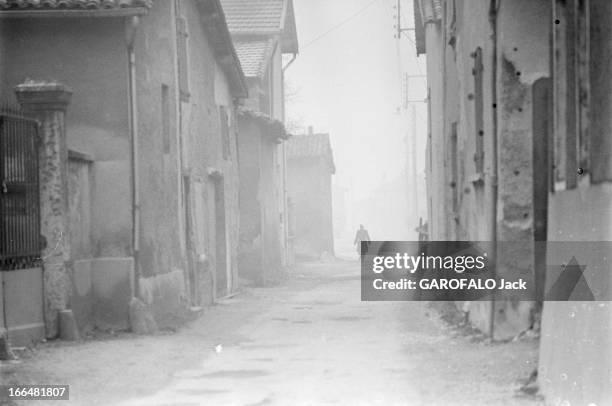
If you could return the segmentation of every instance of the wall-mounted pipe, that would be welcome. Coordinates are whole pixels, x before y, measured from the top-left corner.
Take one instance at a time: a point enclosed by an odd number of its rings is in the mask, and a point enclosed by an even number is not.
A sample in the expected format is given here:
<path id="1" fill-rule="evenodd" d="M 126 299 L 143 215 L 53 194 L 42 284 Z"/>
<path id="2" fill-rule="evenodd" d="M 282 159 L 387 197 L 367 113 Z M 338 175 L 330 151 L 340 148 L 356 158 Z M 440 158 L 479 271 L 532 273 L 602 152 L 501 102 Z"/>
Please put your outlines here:
<path id="1" fill-rule="evenodd" d="M 128 56 L 128 90 L 130 131 L 131 147 L 131 177 L 132 199 L 132 241 L 134 264 L 134 296 L 139 297 L 140 293 L 139 279 L 141 274 L 140 269 L 140 251 L 139 247 L 140 239 L 140 201 L 139 178 L 138 122 L 137 105 L 136 61 L 135 55 L 134 44 L 137 31 L 140 21 L 139 17 L 135 16 L 126 20 L 126 41 Z"/>
<path id="2" fill-rule="evenodd" d="M 497 268 L 497 225 L 498 203 L 498 143 L 497 124 L 498 112 L 497 107 L 498 45 L 498 29 L 497 25 L 498 15 L 501 0 L 490 0 L 489 21 L 491 28 L 492 54 L 491 85 L 491 91 L 493 107 L 492 110 L 491 167 L 488 182 L 490 193 L 491 204 L 489 214 L 489 223 L 488 238 L 492 245 L 492 262 Z M 489 319 L 489 336 L 492 341 L 494 339 L 496 303 L 495 292 L 491 297 Z"/>

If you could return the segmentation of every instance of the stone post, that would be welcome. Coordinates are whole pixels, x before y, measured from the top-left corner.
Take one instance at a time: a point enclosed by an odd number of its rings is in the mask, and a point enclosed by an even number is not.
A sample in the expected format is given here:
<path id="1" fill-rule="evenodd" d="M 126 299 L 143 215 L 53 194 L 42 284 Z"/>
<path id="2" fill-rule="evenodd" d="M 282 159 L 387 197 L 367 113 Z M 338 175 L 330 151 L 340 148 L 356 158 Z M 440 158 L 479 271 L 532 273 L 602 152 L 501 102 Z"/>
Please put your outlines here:
<path id="1" fill-rule="evenodd" d="M 15 87 L 17 99 L 25 113 L 39 120 L 40 124 L 39 168 L 41 231 L 44 243 L 42 253 L 44 271 L 45 307 L 45 326 L 47 339 L 58 336 L 58 313 L 68 307 L 71 288 L 70 267 L 70 237 L 68 225 L 67 164 L 67 152 L 65 122 L 65 113 L 72 94 L 71 90 L 62 84 L 49 82 L 26 82 Z"/>

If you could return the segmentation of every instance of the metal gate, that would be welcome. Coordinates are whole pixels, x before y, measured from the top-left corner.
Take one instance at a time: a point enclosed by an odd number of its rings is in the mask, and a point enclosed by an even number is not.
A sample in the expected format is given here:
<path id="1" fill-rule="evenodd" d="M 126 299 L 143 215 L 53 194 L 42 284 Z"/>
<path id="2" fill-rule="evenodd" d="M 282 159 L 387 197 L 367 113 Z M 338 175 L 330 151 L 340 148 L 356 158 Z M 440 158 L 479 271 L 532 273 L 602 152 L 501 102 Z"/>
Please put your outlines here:
<path id="1" fill-rule="evenodd" d="M 11 270 L 29 268 L 37 265 L 40 260 L 40 209 L 38 167 L 38 122 L 21 114 L 17 109 L 9 109 L 5 107 L 0 109 L 0 270 Z"/>
<path id="2" fill-rule="evenodd" d="M 39 168 L 39 126 L 37 121 L 26 117 L 17 109 L 11 109 L 0 106 L 0 271 L 1 288 L 0 293 L 0 334 L 7 334 L 12 345 L 26 346 L 44 337 L 43 273 L 40 256 L 41 243 L 40 230 Z"/>

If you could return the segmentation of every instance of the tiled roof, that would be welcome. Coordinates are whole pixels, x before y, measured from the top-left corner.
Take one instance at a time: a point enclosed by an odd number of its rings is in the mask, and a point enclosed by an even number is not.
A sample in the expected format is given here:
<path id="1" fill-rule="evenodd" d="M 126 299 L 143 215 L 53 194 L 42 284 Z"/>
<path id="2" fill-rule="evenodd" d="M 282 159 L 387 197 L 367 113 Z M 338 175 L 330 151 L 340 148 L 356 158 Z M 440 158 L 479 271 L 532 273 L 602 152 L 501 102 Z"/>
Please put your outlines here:
<path id="1" fill-rule="evenodd" d="M 332 148 L 331 147 L 329 134 L 325 133 L 321 133 L 317 134 L 309 134 L 293 135 L 287 143 L 287 147 L 286 151 L 288 159 L 315 157 L 320 157 L 328 160 L 333 173 L 335 170 Z"/>
<path id="2" fill-rule="evenodd" d="M 234 45 L 244 73 L 246 77 L 260 77 L 264 75 L 266 67 L 266 62 L 272 53 L 273 41 L 265 39 L 263 40 L 239 41 L 235 41 Z"/>
<path id="3" fill-rule="evenodd" d="M 0 0 L 0 10 L 103 10 L 129 8 L 150 8 L 154 0 Z"/>
<path id="4" fill-rule="evenodd" d="M 229 29 L 232 34 L 253 34 L 262 33 L 279 32 L 282 28 L 283 11 L 285 0 L 221 0 Z"/>

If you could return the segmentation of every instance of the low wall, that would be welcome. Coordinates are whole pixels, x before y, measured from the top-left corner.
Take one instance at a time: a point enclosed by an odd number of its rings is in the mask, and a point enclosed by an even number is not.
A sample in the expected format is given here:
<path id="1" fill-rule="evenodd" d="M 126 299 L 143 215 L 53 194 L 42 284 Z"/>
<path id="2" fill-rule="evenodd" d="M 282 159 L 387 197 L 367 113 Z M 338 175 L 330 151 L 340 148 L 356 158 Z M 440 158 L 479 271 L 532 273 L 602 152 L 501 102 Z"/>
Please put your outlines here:
<path id="1" fill-rule="evenodd" d="M 140 299 L 149 306 L 159 327 L 174 326 L 180 323 L 180 318 L 176 318 L 184 313 L 188 304 L 187 296 L 185 290 L 185 279 L 184 272 L 179 269 L 175 269 L 170 272 L 146 278 L 139 278 L 140 295 Z"/>
<path id="2" fill-rule="evenodd" d="M 85 331 L 95 328 L 103 330 L 123 330 L 129 328 L 128 307 L 133 294 L 133 259 L 129 257 L 118 258 L 109 257 L 74 261 L 73 286 L 71 301 L 71 306 L 80 330 Z"/>
<path id="3" fill-rule="evenodd" d="M 43 276 L 41 268 L 31 268 L 19 270 L 0 272 L 2 283 L 0 288 L 2 303 L 2 329 L 7 328 L 9 340 L 13 346 L 28 346 L 44 338 L 43 293 Z"/>

